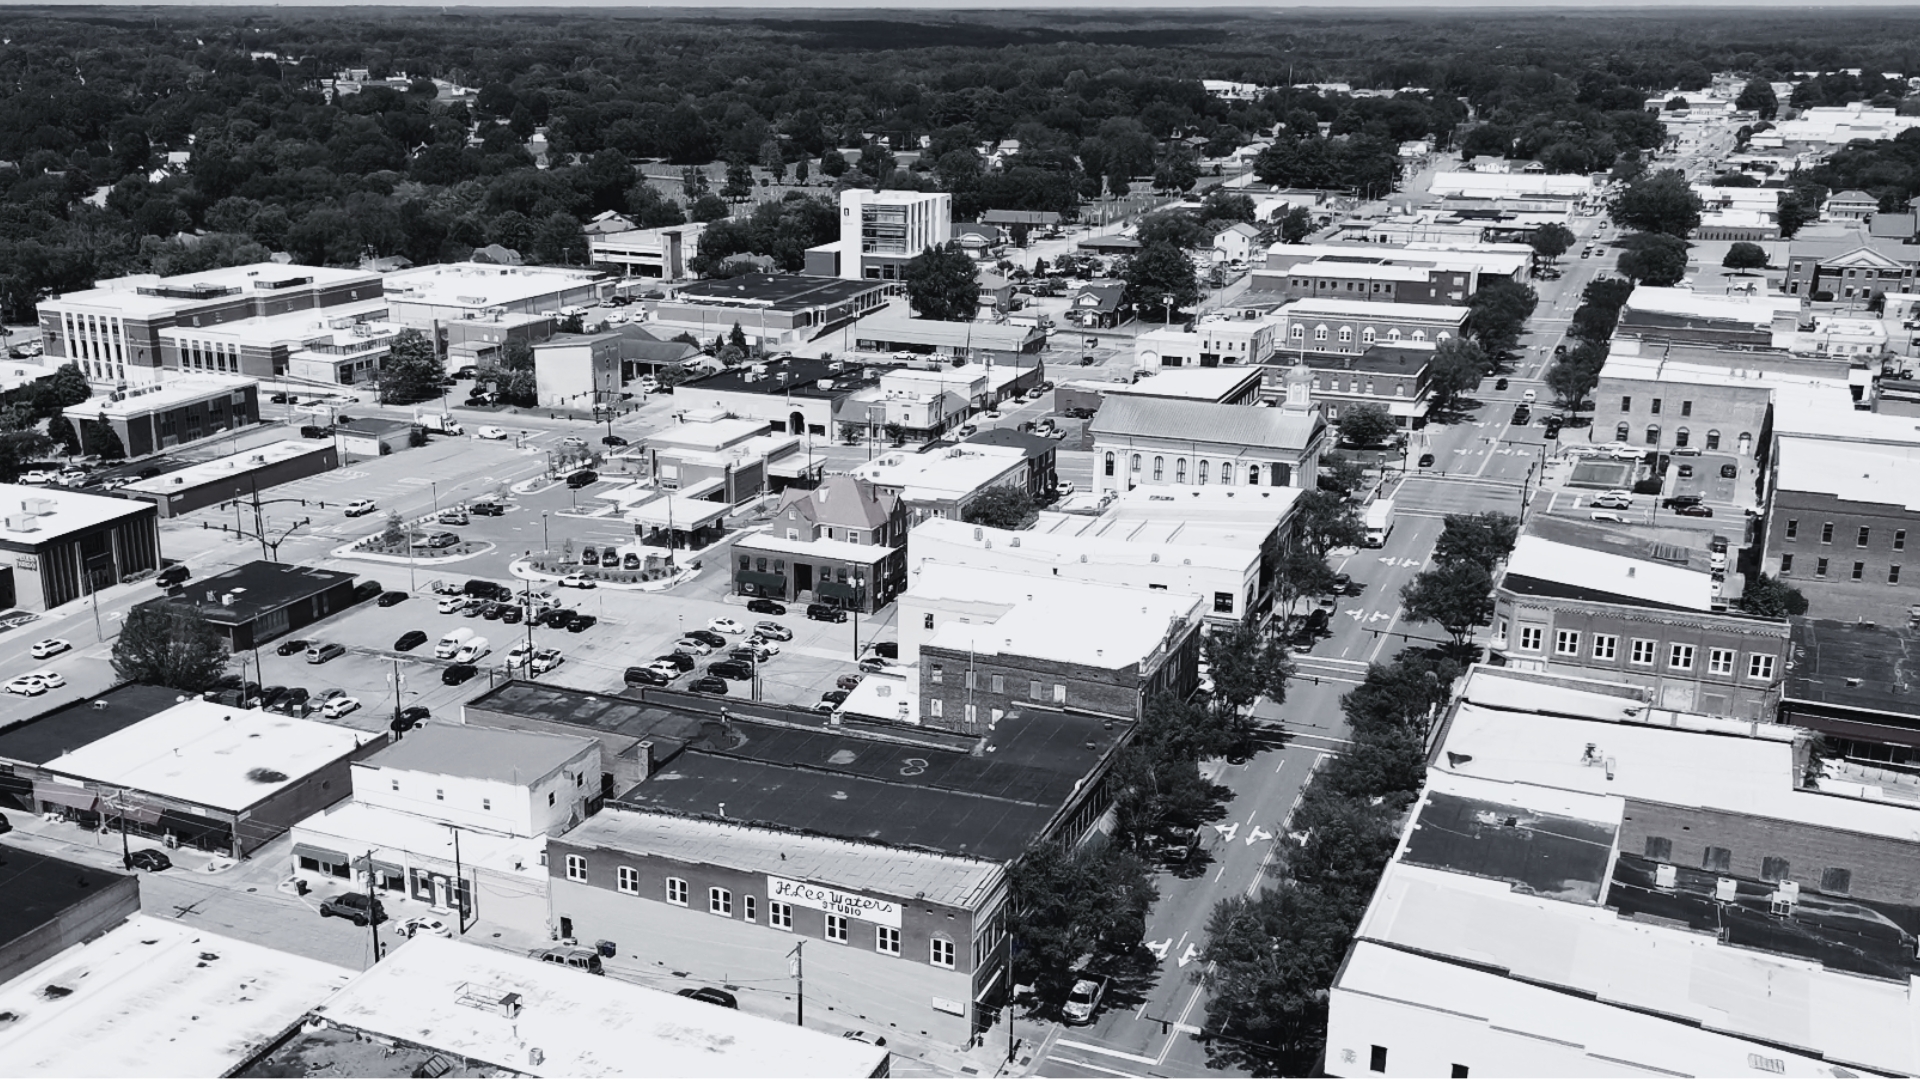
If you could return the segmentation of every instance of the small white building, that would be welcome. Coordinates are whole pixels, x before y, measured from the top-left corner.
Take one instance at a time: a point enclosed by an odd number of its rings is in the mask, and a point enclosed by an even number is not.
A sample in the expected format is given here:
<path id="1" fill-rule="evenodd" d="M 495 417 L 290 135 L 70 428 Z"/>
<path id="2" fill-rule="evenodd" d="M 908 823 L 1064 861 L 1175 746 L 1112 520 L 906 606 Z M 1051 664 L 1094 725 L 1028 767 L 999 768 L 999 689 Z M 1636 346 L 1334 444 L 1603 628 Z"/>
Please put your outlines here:
<path id="1" fill-rule="evenodd" d="M 524 837 L 564 831 L 586 816 L 588 801 L 599 794 L 600 744 L 585 738 L 444 724 L 428 724 L 406 734 L 395 744 L 353 765 L 354 798 L 364 804 L 432 818 L 455 826 Z"/>
<path id="2" fill-rule="evenodd" d="M 1257 255 L 1260 232 L 1254 226 L 1241 222 L 1224 229 L 1214 236 L 1212 247 L 1213 262 L 1217 264 L 1248 263 Z"/>
<path id="3" fill-rule="evenodd" d="M 855 479 L 870 483 L 879 495 L 897 497 L 906 507 L 913 522 L 935 517 L 948 517 L 958 520 L 975 498 L 994 487 L 1025 490 L 1028 466 L 1025 451 L 1018 447 L 975 443 L 966 443 L 922 453 L 894 450 L 849 471 Z"/>
<path id="4" fill-rule="evenodd" d="M 589 225 L 588 242 L 590 262 L 629 278 L 670 282 L 688 277 L 688 264 L 698 253 L 700 238 L 707 226 L 703 223 L 688 223 L 683 225 L 644 229 L 619 229 L 595 233 Z"/>
<path id="5" fill-rule="evenodd" d="M 533 346 L 537 398 L 540 407 L 585 410 L 610 406 L 618 402 L 622 384 L 621 335 L 611 332 L 595 334 L 561 334 Z"/>

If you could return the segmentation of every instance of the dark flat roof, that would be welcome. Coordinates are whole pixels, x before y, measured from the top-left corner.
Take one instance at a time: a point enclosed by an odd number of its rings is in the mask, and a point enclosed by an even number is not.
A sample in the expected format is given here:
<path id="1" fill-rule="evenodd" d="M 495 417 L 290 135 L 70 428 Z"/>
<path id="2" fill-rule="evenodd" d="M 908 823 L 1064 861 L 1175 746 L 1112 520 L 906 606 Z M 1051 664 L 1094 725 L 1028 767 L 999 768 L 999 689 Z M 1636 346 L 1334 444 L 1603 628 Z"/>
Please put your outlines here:
<path id="1" fill-rule="evenodd" d="M 759 365 L 742 365 L 682 384 L 681 390 L 709 390 L 817 398 L 831 398 L 845 395 L 865 384 L 863 366 L 815 358 L 791 357 L 776 358 Z M 832 380 L 831 390 L 819 387 L 820 380 Z M 754 366 L 764 366 L 764 374 L 754 374 Z"/>
<path id="2" fill-rule="evenodd" d="M 869 293 L 887 288 L 888 282 L 787 274 L 751 273 L 724 279 L 693 282 L 676 288 L 676 299 L 692 301 L 747 302 L 785 311 L 795 311 L 841 304 Z"/>
<path id="3" fill-rule="evenodd" d="M 837 728 L 809 729 L 736 720 L 728 727 L 734 745 L 726 749 L 692 748 L 614 801 L 630 809 L 717 818 L 724 801 L 726 819 L 812 834 L 1005 861 L 1017 857 L 1076 794 L 1079 786 L 1125 729 L 1106 730 L 1098 719 L 1040 712 L 1005 716 L 979 752 L 928 742 L 909 742 Z"/>
<path id="4" fill-rule="evenodd" d="M 413 425 L 411 421 L 398 420 L 375 417 L 358 418 L 348 423 L 338 425 L 337 430 L 349 434 L 375 435 L 376 436 L 389 434 L 405 429 L 410 429 Z"/>
<path id="5" fill-rule="evenodd" d="M 198 609 L 214 622 L 231 625 L 248 622 L 263 614 L 327 591 L 354 578 L 355 574 L 299 565 L 257 560 L 221 574 L 188 583 L 181 595 L 154 602 L 187 605 Z M 229 593 L 234 597 L 230 603 L 225 599 Z"/>
<path id="6" fill-rule="evenodd" d="M 1003 428 L 989 428 L 966 438 L 965 442 L 1020 448 L 1029 459 L 1043 457 L 1049 452 L 1056 450 L 1056 441 L 1026 432 Z"/>
<path id="7" fill-rule="evenodd" d="M 1414 374 L 1431 363 L 1435 350 L 1422 350 L 1402 346 L 1374 345 L 1358 356 L 1331 356 L 1315 354 L 1307 356 L 1307 365 L 1311 370 L 1356 371 L 1380 373 Z"/>
<path id="8" fill-rule="evenodd" d="M 595 693 L 531 682 L 511 681 L 468 702 L 468 707 L 583 728 L 582 735 L 602 733 L 655 740 L 654 760 L 666 760 L 688 745 L 724 745 L 725 726 L 718 716 L 684 710 L 610 693 Z"/>
<path id="9" fill-rule="evenodd" d="M 174 706 L 182 692 L 139 683 L 125 683 L 86 700 L 77 701 L 0 730 L 0 760 L 39 765 L 119 731 Z"/>
<path id="10" fill-rule="evenodd" d="M 1580 902 L 1598 904 L 1617 830 L 1612 823 L 1584 820 L 1515 806 L 1443 793 L 1431 793 L 1421 808 L 1401 861 L 1511 883 L 1522 890 Z"/>
<path id="11" fill-rule="evenodd" d="M 124 875 L 0 842 L 0 946 L 8 945 L 58 917 L 63 912 L 119 880 Z"/>
<path id="12" fill-rule="evenodd" d="M 1920 659 L 1920 635 L 1909 629 L 1800 618 L 1790 619 L 1791 661 L 1787 667 L 1783 696 L 1784 700 L 1815 703 L 1839 708 L 1856 709 L 1914 717 L 1920 715 Z"/>

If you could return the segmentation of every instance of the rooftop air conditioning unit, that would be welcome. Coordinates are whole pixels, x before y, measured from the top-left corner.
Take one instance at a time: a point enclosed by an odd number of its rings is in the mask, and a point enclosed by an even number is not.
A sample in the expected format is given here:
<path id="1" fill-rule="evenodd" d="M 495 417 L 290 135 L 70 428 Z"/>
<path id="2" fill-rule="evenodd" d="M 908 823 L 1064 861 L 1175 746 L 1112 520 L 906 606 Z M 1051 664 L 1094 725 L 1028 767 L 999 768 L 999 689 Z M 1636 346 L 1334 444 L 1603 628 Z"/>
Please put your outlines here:
<path id="1" fill-rule="evenodd" d="M 226 592 L 221 595 L 221 604 L 224 606 L 230 606 L 236 601 L 236 594 L 232 592 Z"/>

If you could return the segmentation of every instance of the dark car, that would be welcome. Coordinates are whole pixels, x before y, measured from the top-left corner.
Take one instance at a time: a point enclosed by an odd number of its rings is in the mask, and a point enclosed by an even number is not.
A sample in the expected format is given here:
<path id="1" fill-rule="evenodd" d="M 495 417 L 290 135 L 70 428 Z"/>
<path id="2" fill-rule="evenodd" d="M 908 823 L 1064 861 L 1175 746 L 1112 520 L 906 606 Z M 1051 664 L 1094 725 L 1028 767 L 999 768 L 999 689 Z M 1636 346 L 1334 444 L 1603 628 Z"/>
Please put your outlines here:
<path id="1" fill-rule="evenodd" d="M 505 512 L 505 507 L 500 503 L 488 501 L 479 501 L 469 505 L 468 512 L 475 516 L 502 516 Z"/>
<path id="2" fill-rule="evenodd" d="M 862 678 L 860 674 L 846 674 L 839 677 L 836 681 L 836 686 L 838 689 L 850 691 L 858 686 Z"/>
<path id="3" fill-rule="evenodd" d="M 1676 465 L 1677 477 L 1683 479 L 1688 479 L 1692 477 L 1694 472 L 1693 466 L 1688 463 L 1684 463 Z"/>
<path id="4" fill-rule="evenodd" d="M 821 696 L 821 701 L 836 706 L 843 704 L 849 695 L 849 691 L 836 689 L 824 692 Z"/>
<path id="5" fill-rule="evenodd" d="M 663 686 L 669 684 L 670 680 L 663 674 L 648 667 L 628 667 L 624 673 L 624 680 L 627 685 Z"/>
<path id="6" fill-rule="evenodd" d="M 1343 572 L 1334 574 L 1332 580 L 1332 592 L 1336 595 L 1345 595 L 1351 584 L 1352 580 L 1349 574 Z"/>
<path id="7" fill-rule="evenodd" d="M 391 590 L 381 594 L 376 602 L 379 607 L 391 607 L 410 599 L 410 594 L 406 592 L 397 590 Z"/>
<path id="8" fill-rule="evenodd" d="M 281 392 L 276 392 L 270 396 L 269 401 L 275 404 L 284 404 L 288 402 L 288 394 Z"/>
<path id="9" fill-rule="evenodd" d="M 409 651 L 423 644 L 428 640 L 428 636 L 424 631 L 412 630 L 402 635 L 394 644 L 394 650 L 401 652 Z"/>
<path id="10" fill-rule="evenodd" d="M 870 647 L 874 654 L 889 660 L 897 660 L 899 655 L 899 647 L 897 641 L 874 641 Z"/>
<path id="11" fill-rule="evenodd" d="M 688 988 L 677 991 L 678 996 L 737 1010 L 737 1000 L 733 994 L 712 987 L 701 987 L 699 988 Z"/>
<path id="12" fill-rule="evenodd" d="M 600 558 L 597 549 L 587 546 L 581 552 L 579 558 L 581 564 L 585 566 L 598 566 L 600 562 Z"/>
<path id="13" fill-rule="evenodd" d="M 859 661 L 857 667 L 860 672 L 869 674 L 885 671 L 888 665 L 884 660 L 876 657 L 869 657 Z"/>
<path id="14" fill-rule="evenodd" d="M 351 594 L 353 603 L 362 603 L 379 597 L 384 590 L 379 582 L 372 580 L 367 580 L 356 584 Z"/>
<path id="15" fill-rule="evenodd" d="M 787 610 L 784 604 L 766 598 L 755 598 L 748 601 L 746 607 L 751 612 L 770 615 L 785 615 Z"/>
<path id="16" fill-rule="evenodd" d="M 1662 500 L 1661 504 L 1664 509 L 1677 509 L 1684 506 L 1697 505 L 1704 501 L 1703 496 L 1696 494 L 1678 494 Z"/>
<path id="17" fill-rule="evenodd" d="M 155 580 L 157 585 L 164 588 L 180 584 L 191 578 L 191 569 L 182 564 L 174 564 L 163 569 L 156 574 Z"/>
<path id="18" fill-rule="evenodd" d="M 728 684 L 724 679 L 709 675 L 694 680 L 688 684 L 687 689 L 694 692 L 721 695 L 728 694 Z"/>
<path id="19" fill-rule="evenodd" d="M 412 706 L 403 710 L 389 725 L 392 730 L 403 732 L 409 731 L 430 719 L 430 711 L 425 706 Z"/>
<path id="20" fill-rule="evenodd" d="M 1306 616 L 1303 625 L 1303 630 L 1308 633 L 1317 636 L 1328 632 L 1332 613 L 1326 609 L 1315 609 Z"/>
<path id="21" fill-rule="evenodd" d="M 1509 380 L 1503 377 L 1496 380 L 1495 388 L 1497 390 L 1507 390 L 1509 387 Z"/>
<path id="22" fill-rule="evenodd" d="M 148 848 L 134 851 L 127 857 L 126 864 L 129 869 L 137 869 L 158 872 L 168 869 L 172 866 L 171 859 L 162 850 Z"/>
<path id="23" fill-rule="evenodd" d="M 601 441 L 605 445 L 612 447 L 623 447 L 629 444 L 627 439 L 616 435 L 609 435 L 603 437 Z"/>
<path id="24" fill-rule="evenodd" d="M 731 659 L 716 662 L 708 665 L 707 674 L 734 681 L 750 680 L 753 676 L 753 670 L 750 665 L 741 661 Z"/>
<path id="25" fill-rule="evenodd" d="M 570 633 L 581 633 L 595 625 L 598 617 L 580 612 L 568 620 L 564 627 Z"/>
<path id="26" fill-rule="evenodd" d="M 695 629 L 684 634 L 688 638 L 706 644 L 713 648 L 717 649 L 727 646 L 729 639 L 716 632 L 703 629 Z"/>
<path id="27" fill-rule="evenodd" d="M 480 609 L 479 614 L 482 619 L 489 621 L 496 621 L 500 619 L 508 606 L 499 602 L 488 602 Z"/>
<path id="28" fill-rule="evenodd" d="M 525 609 L 518 604 L 508 605 L 501 614 L 501 622 L 508 624 L 518 624 L 522 622 L 525 616 Z"/>
<path id="29" fill-rule="evenodd" d="M 1425 453 L 1420 456 L 1417 463 L 1417 467 L 1422 468 L 1428 468 L 1433 466 L 1435 461 L 1435 456 L 1431 453 Z"/>
<path id="30" fill-rule="evenodd" d="M 460 538 L 457 534 L 449 532 L 437 532 L 428 537 L 425 546 L 436 549 L 442 549 L 456 545 L 460 542 Z"/>
<path id="31" fill-rule="evenodd" d="M 381 903 L 360 893 L 343 893 L 320 901 L 319 914 L 323 917 L 337 916 L 348 919 L 358 926 L 366 926 L 370 921 L 377 923 L 387 920 Z"/>
<path id="32" fill-rule="evenodd" d="M 1527 406 L 1523 405 L 1515 408 L 1512 417 L 1512 424 L 1520 426 L 1524 426 L 1529 424 L 1531 415 L 1530 410 Z"/>
<path id="33" fill-rule="evenodd" d="M 811 620 L 839 623 L 848 621 L 848 613 L 843 609 L 832 604 L 813 603 L 808 605 L 806 612 L 806 617 Z"/>
<path id="34" fill-rule="evenodd" d="M 454 664 L 445 669 L 442 676 L 442 680 L 445 685 L 454 686 L 459 685 L 469 680 L 478 674 L 478 668 L 471 664 Z"/>
<path id="35" fill-rule="evenodd" d="M 1558 417 L 1551 417 L 1545 422 L 1544 429 L 1544 436 L 1550 439 L 1557 438 L 1563 425 L 1563 421 Z"/>
<path id="36" fill-rule="evenodd" d="M 1731 463 L 1721 465 L 1720 476 L 1724 479 L 1736 479 L 1738 474 L 1737 466 Z"/>
<path id="37" fill-rule="evenodd" d="M 292 639 L 282 642 L 276 649 L 276 654 L 280 656 L 287 656 L 304 652 L 311 644 L 305 639 Z"/>
<path id="38" fill-rule="evenodd" d="M 256 696 L 260 707 L 264 709 L 269 709 L 287 693 L 287 687 L 280 685 L 270 685 L 261 689 Z"/>
<path id="39" fill-rule="evenodd" d="M 770 653 L 763 647 L 755 645 L 750 643 L 730 649 L 727 656 L 732 659 L 752 664 L 764 663 L 770 657 Z"/>
<path id="40" fill-rule="evenodd" d="M 682 672 L 692 671 L 696 664 L 695 659 L 683 652 L 672 652 L 655 657 L 657 661 L 669 663 Z"/>
<path id="41" fill-rule="evenodd" d="M 1701 504 L 1693 504 L 1676 507 L 1674 511 L 1677 515 L 1684 516 L 1710 518 L 1714 516 L 1711 508 Z"/>
<path id="42" fill-rule="evenodd" d="M 597 481 L 597 473 L 590 469 L 582 469 L 571 474 L 566 478 L 567 487 L 574 489 L 583 488 Z"/>
<path id="43" fill-rule="evenodd" d="M 551 608 L 542 614 L 536 625 L 543 625 L 558 629 L 562 627 L 577 614 L 572 609 L 558 608 Z"/>

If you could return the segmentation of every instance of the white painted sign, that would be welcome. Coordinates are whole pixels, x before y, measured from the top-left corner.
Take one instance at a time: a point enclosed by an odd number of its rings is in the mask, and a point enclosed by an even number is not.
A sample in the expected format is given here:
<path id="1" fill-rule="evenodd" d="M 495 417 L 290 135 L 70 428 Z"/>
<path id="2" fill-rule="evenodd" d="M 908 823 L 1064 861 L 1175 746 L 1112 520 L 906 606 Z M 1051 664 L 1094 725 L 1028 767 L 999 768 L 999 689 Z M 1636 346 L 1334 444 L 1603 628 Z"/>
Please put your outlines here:
<path id="1" fill-rule="evenodd" d="M 895 902 L 842 891 L 823 886 L 794 881 L 769 875 L 767 896 L 770 901 L 777 901 L 897 928 L 901 927 L 901 907 Z"/>
<path id="2" fill-rule="evenodd" d="M 936 1010 L 958 1016 L 966 1016 L 965 1002 L 934 996 L 930 999 L 932 1007 Z"/>

